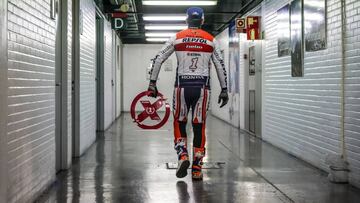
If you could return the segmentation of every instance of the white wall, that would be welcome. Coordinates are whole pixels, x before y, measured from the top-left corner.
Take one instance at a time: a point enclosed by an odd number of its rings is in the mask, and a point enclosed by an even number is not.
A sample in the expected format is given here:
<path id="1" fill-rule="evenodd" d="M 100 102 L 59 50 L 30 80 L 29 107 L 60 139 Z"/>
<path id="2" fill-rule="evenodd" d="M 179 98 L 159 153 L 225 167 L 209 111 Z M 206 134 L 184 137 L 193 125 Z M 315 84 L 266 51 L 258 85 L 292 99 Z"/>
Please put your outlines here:
<path id="1" fill-rule="evenodd" d="M 256 43 L 246 39 L 246 34 L 239 34 L 239 48 L 240 52 L 239 61 L 239 88 L 240 92 L 239 94 L 229 93 L 229 102 L 224 108 L 219 108 L 219 104 L 217 104 L 218 96 L 220 92 L 220 87 L 219 87 L 215 69 L 213 67 L 211 70 L 211 86 L 212 90 L 211 103 L 211 113 L 215 116 L 231 124 L 236 127 L 240 127 L 242 129 L 246 129 L 246 111 L 248 111 L 248 93 L 247 93 L 249 84 L 248 83 L 248 59 L 244 59 L 244 54 L 248 54 L 248 49 L 250 45 L 255 45 Z M 230 67 L 229 58 L 229 30 L 227 27 L 223 32 L 216 36 L 216 40 L 220 43 L 221 49 L 224 50 L 224 59 L 227 70 L 229 81 L 229 75 L 230 69 L 236 67 Z M 231 102 L 234 102 L 238 104 L 233 104 L 234 110 L 235 111 L 233 116 L 230 115 Z M 259 11 L 255 8 L 256 12 L 252 15 L 259 15 Z"/>
<path id="2" fill-rule="evenodd" d="M 116 81 L 114 80 L 113 67 L 114 69 L 113 63 L 115 62 L 115 58 L 113 56 L 113 38 L 112 40 L 113 35 L 112 34 L 111 23 L 105 20 L 104 21 L 104 75 L 104 109 L 104 130 L 106 130 L 112 123 L 115 118 L 113 116 L 113 111 L 115 111 L 115 109 L 113 109 L 113 98 L 114 100 L 113 93 L 113 89 L 116 88 L 112 85 L 112 81 Z"/>
<path id="3" fill-rule="evenodd" d="M 219 108 L 220 104 L 218 104 L 218 97 L 221 91 L 221 90 L 214 65 L 212 65 L 211 70 L 211 92 L 210 113 L 215 116 L 227 122 L 235 127 L 240 127 L 241 123 L 241 110 L 240 106 L 242 97 L 241 97 L 243 85 L 244 81 L 241 74 L 243 71 L 243 64 L 240 58 L 239 66 L 240 70 L 239 75 L 240 73 L 239 81 L 240 89 L 240 93 L 228 93 L 229 97 L 229 101 L 227 105 L 222 108 Z M 231 68 L 235 69 L 235 67 L 230 67 L 229 50 L 229 27 L 223 31 L 223 32 L 216 36 L 216 39 L 220 45 L 220 49 L 224 51 L 224 61 L 226 68 L 227 73 L 228 85 L 229 87 L 229 76 Z M 243 52 L 243 47 L 241 43 L 239 43 L 240 49 L 240 53 L 239 51 L 240 57 Z M 232 116 L 229 112 L 233 111 Z M 233 73 L 237 73 L 234 70 Z"/>
<path id="4" fill-rule="evenodd" d="M 212 65 L 210 73 L 211 81 L 211 93 L 210 110 L 211 114 L 229 123 L 231 123 L 230 119 L 229 110 L 230 105 L 229 105 L 231 97 L 229 100 L 229 103 L 225 106 L 223 108 L 219 108 L 218 99 L 218 97 L 221 91 L 221 89 L 214 65 Z M 227 27 L 222 33 L 215 37 L 218 42 L 220 47 L 220 49 L 224 51 L 224 61 L 226 68 L 227 73 L 229 73 L 229 30 Z"/>
<path id="5" fill-rule="evenodd" d="M 4 116 L 0 120 L 0 202 L 31 202 L 48 187 L 56 179 L 55 162 L 55 35 L 56 31 L 55 20 L 50 19 L 50 6 L 47 0 L 30 1 L 20 0 L 9 0 L 7 5 L 5 1 L 0 1 L 0 47 L 2 51 L 0 57 L 0 84 L 0 109 Z M 83 14 L 83 33 L 80 37 L 80 133 L 80 138 L 81 153 L 87 149 L 95 140 L 95 24 L 95 8 L 93 0 L 81 0 L 81 7 Z M 69 19 L 67 36 L 68 64 L 68 96 L 68 129 L 71 133 L 72 123 L 71 107 L 72 101 L 72 61 L 73 57 L 72 36 L 72 1 L 68 1 L 67 15 Z M 69 146 L 71 145 L 72 135 L 68 133 Z M 71 146 L 69 148 L 67 153 L 71 154 Z M 107 44 L 111 48 L 111 42 Z M 67 161 L 71 162 L 71 158 Z"/>
<path id="6" fill-rule="evenodd" d="M 324 161 L 326 154 L 337 152 L 339 144 L 338 140 L 339 126 L 339 108 L 340 96 L 339 92 L 340 72 L 340 53 L 335 53 L 336 50 L 340 50 L 340 44 L 329 43 L 326 50 L 305 54 L 304 78 L 291 78 L 291 61 L 290 56 L 282 57 L 277 57 L 277 46 L 276 11 L 289 1 L 282 1 L 269 1 L 266 5 L 266 15 L 264 19 L 266 28 L 266 48 L 264 94 L 264 111 L 263 120 L 264 124 L 263 135 L 264 139 L 294 154 L 323 169 L 327 169 Z M 340 32 L 327 39 L 340 41 Z M 328 23 L 328 33 L 331 33 L 333 29 L 336 29 L 334 23 Z M 329 9 L 335 6 L 328 2 Z"/>
<path id="7" fill-rule="evenodd" d="M 246 115 L 245 111 L 247 110 L 246 105 L 247 103 L 245 98 L 248 98 L 248 94 L 245 93 L 245 91 L 248 91 L 248 68 L 244 68 L 249 66 L 248 62 L 249 61 L 243 58 L 244 54 L 248 54 L 248 47 L 249 49 L 248 43 L 246 39 L 246 34 L 240 34 L 240 85 L 240 100 L 239 98 L 240 103 L 239 107 L 240 117 L 240 126 L 241 130 L 246 128 L 245 123 Z"/>
<path id="8" fill-rule="evenodd" d="M 360 188 L 360 2 L 357 0 L 347 0 L 346 11 L 347 18 L 346 23 L 346 33 L 345 37 L 346 41 L 346 61 L 345 59 L 346 67 L 346 84 L 345 88 L 346 90 L 345 125 L 346 145 L 348 160 L 350 163 L 350 171 L 351 169 L 350 178 L 351 182 Z M 332 19 L 336 19 L 334 15 Z"/>
<path id="9" fill-rule="evenodd" d="M 341 78 L 341 26 L 340 17 L 341 13 L 339 1 L 331 0 L 327 1 L 327 26 L 328 48 L 322 51 L 305 53 L 304 78 L 291 78 L 291 63 L 290 56 L 278 58 L 277 53 L 277 20 L 276 11 L 290 1 L 284 0 L 269 0 L 264 3 L 262 21 L 266 34 L 266 39 L 263 43 L 263 112 L 262 116 L 263 124 L 263 139 L 302 159 L 307 161 L 318 167 L 328 171 L 328 167 L 325 163 L 325 158 L 328 154 L 340 153 L 339 141 L 340 129 L 340 108 L 341 94 L 340 90 Z M 346 1 L 347 24 L 346 39 L 346 88 L 345 136 L 348 162 L 350 170 L 350 183 L 360 187 L 360 78 L 360 19 L 358 11 L 360 7 L 360 3 L 355 0 Z M 243 59 L 243 54 L 247 52 L 249 42 L 243 38 L 240 43 L 240 117 L 240 127 L 244 128 L 245 103 L 246 78 L 248 67 L 247 61 Z M 220 110 L 216 104 L 219 88 L 217 84 L 215 72 L 212 68 L 212 99 L 211 110 L 212 114 L 230 123 L 228 107 Z M 225 51 L 225 61 L 228 66 L 228 29 L 216 37 Z"/>
<path id="10" fill-rule="evenodd" d="M 56 166 L 56 171 L 67 169 L 71 166 L 72 158 L 72 86 L 72 16 L 72 1 L 68 0 L 62 0 L 59 6 L 59 12 L 57 15 L 57 29 L 61 29 L 56 34 L 56 53 L 55 51 L 56 59 L 56 78 L 55 80 L 57 84 L 56 93 L 56 108 L 59 112 L 56 113 L 56 118 L 55 122 L 57 122 L 55 140 L 57 149 Z"/>
<path id="11" fill-rule="evenodd" d="M 80 36 L 80 82 L 79 109 L 80 113 L 79 118 L 80 124 L 79 134 L 80 138 L 79 147 L 80 147 L 78 156 L 80 155 L 95 141 L 96 137 L 96 87 L 95 83 L 96 67 L 96 38 L 95 7 L 93 0 L 80 0 L 80 7 L 82 11 L 83 19 L 83 32 Z"/>
<path id="12" fill-rule="evenodd" d="M 72 25 L 73 27 L 72 20 L 73 4 L 72 0 L 67 0 L 68 5 L 67 8 L 68 19 L 67 20 L 67 37 L 68 47 L 67 51 L 68 61 L 67 67 L 68 65 L 68 82 L 67 86 L 68 100 L 67 113 L 68 111 L 67 117 L 68 115 L 68 121 L 67 125 L 68 129 L 67 133 L 68 137 L 67 139 L 68 143 L 68 150 L 67 154 L 68 160 L 68 166 L 72 165 L 71 164 L 72 158 L 72 79 L 73 81 L 72 72 L 72 43 L 72 31 L 73 33 Z"/>
<path id="13" fill-rule="evenodd" d="M 159 52 L 163 45 L 139 44 L 134 45 L 130 44 L 125 44 L 123 50 L 123 111 L 127 112 L 130 111 L 130 107 L 131 103 L 135 97 L 139 93 L 147 90 L 149 82 L 146 78 L 146 70 L 149 66 L 151 62 L 150 60 L 154 58 L 157 53 Z M 174 87 L 176 72 L 176 59 L 175 53 L 168 59 L 172 60 L 173 71 L 164 71 L 164 68 L 161 69 L 159 76 L 159 81 L 157 82 L 158 90 L 167 98 L 169 103 L 172 106 L 173 91 Z M 142 110 L 141 108 L 136 110 Z"/>
<path id="14" fill-rule="evenodd" d="M 6 202 L 29 202 L 52 183 L 55 179 L 55 21 L 49 18 L 50 10 L 49 1 L 45 0 L 32 1 L 29 5 L 29 1 L 21 0 L 8 0 L 8 7 L 8 95 L 7 99 L 8 101 L 7 134 L 6 138 L 7 142 L 7 182 L 8 182 Z"/>
<path id="15" fill-rule="evenodd" d="M 277 44 L 276 11 L 288 2 L 287 0 L 272 0 L 265 3 L 266 16 L 262 19 L 265 24 L 266 34 L 264 81 L 264 86 L 263 139 L 308 162 L 327 171 L 327 167 L 324 160 L 328 154 L 340 153 L 339 134 L 340 136 L 341 68 L 341 15 L 340 2 L 335 0 L 327 0 L 327 38 L 328 46 L 326 50 L 305 53 L 304 68 L 304 78 L 291 78 L 291 63 L 290 56 L 278 58 L 277 53 Z M 352 0 L 347 2 L 347 18 L 346 50 L 347 75 L 346 82 L 346 135 L 348 158 L 350 165 L 350 182 L 359 186 L 360 172 L 360 156 L 359 127 L 360 120 L 359 97 L 359 51 L 360 47 L 359 40 L 359 14 L 360 2 Z"/>
<path id="16" fill-rule="evenodd" d="M 115 42 L 115 58 L 114 56 L 115 64 L 116 83 L 116 118 L 118 118 L 121 114 L 121 110 L 122 102 L 121 97 L 122 99 L 121 93 L 122 95 L 122 87 L 121 89 L 122 83 L 121 79 L 122 77 L 121 71 L 122 69 L 122 43 L 119 37 L 117 36 L 116 35 Z"/>

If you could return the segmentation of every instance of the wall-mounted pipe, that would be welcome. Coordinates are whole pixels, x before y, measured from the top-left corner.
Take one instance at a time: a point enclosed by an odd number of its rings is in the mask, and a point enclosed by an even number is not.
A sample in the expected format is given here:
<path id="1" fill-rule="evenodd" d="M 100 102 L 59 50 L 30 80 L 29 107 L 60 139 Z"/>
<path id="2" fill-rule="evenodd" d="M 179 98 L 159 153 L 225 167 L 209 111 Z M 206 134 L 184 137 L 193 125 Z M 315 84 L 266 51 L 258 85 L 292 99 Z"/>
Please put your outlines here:
<path id="1" fill-rule="evenodd" d="M 337 183 L 348 183 L 348 165 L 346 152 L 345 131 L 345 79 L 346 75 L 345 52 L 346 51 L 345 47 L 346 39 L 345 40 L 346 32 L 346 0 L 341 0 L 341 59 L 341 69 L 340 92 L 340 121 L 339 144 L 339 154 L 329 154 L 326 158 L 326 162 L 329 166 L 330 172 L 328 177 L 330 181 Z"/>
<path id="2" fill-rule="evenodd" d="M 345 73 L 346 69 L 345 65 L 345 45 L 346 41 L 345 37 L 346 31 L 346 0 L 341 0 L 341 51 L 341 122 L 340 131 L 341 151 L 341 156 L 345 162 L 346 161 L 347 161 L 346 151 L 345 134 Z"/>

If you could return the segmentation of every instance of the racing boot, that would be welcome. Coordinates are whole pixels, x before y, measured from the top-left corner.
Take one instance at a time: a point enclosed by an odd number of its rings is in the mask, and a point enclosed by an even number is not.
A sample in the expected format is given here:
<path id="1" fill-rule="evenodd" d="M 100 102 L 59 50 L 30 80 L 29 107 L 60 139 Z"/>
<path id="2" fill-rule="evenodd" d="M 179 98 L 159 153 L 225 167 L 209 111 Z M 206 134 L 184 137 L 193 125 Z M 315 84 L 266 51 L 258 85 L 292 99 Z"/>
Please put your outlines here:
<path id="1" fill-rule="evenodd" d="M 195 180 L 202 180 L 203 178 L 202 167 L 203 163 L 202 160 L 205 155 L 205 148 L 198 148 L 194 147 L 193 152 L 193 157 L 192 174 L 192 179 Z"/>
<path id="2" fill-rule="evenodd" d="M 175 147 L 174 147 L 177 152 L 178 158 L 178 166 L 176 171 L 176 175 L 178 178 L 182 178 L 186 176 L 187 176 L 187 169 L 189 168 L 190 164 L 187 148 L 187 142 L 186 138 L 178 138 L 175 142 Z"/>

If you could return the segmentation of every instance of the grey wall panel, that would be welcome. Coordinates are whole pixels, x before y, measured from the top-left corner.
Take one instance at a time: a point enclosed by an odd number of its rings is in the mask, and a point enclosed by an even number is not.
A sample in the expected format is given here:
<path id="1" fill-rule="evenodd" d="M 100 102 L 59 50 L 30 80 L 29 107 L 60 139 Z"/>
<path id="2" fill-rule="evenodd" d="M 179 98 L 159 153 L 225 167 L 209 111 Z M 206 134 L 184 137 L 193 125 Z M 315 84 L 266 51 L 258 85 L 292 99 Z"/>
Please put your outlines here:
<path id="1" fill-rule="evenodd" d="M 7 81 L 7 51 L 0 51 L 0 110 L 1 114 L 0 119 L 0 178 L 1 182 L 0 187 L 0 202 L 7 202 L 7 183 L 8 179 L 7 172 L 8 174 L 7 165 L 7 134 L 6 136 L 7 131 L 6 127 L 7 123 Z M 0 50 L 7 50 L 7 0 L 0 0 Z"/>
<path id="2" fill-rule="evenodd" d="M 347 155 L 350 169 L 350 182 L 360 188 L 360 11 L 360 2 L 356 0 L 347 0 L 346 11 L 347 18 L 346 21 L 346 32 L 345 39 L 346 43 L 345 45 L 346 51 L 345 55 L 346 71 L 346 83 L 345 88 L 346 92 L 345 105 L 345 131 Z"/>
<path id="3" fill-rule="evenodd" d="M 96 137 L 96 87 L 95 83 L 96 67 L 96 35 L 95 6 L 93 0 L 80 0 L 80 8 L 82 11 L 82 33 L 80 36 L 80 102 L 79 100 L 80 108 L 80 115 L 79 119 L 80 125 L 80 155 L 95 141 Z"/>
<path id="4" fill-rule="evenodd" d="M 68 91 L 67 90 L 68 95 L 68 104 L 67 108 L 68 114 L 68 125 L 67 123 L 68 131 L 68 162 L 71 163 L 72 157 L 72 79 L 72 31 L 72 14 L 73 10 L 72 7 L 73 5 L 72 0 L 68 0 L 67 3 L 68 4 L 67 11 L 68 20 L 67 29 L 67 40 L 68 46 L 67 44 L 68 50 L 67 48 L 68 64 L 68 87 L 67 85 Z"/>
<path id="5" fill-rule="evenodd" d="M 113 115 L 113 111 L 115 111 L 115 109 L 113 109 L 113 88 L 115 88 L 112 84 L 114 81 L 113 76 L 114 78 L 113 71 L 113 62 L 115 62 L 115 58 L 113 58 L 113 45 L 111 25 L 108 21 L 105 20 L 104 23 L 104 130 L 108 128 L 114 120 Z"/>
<path id="6" fill-rule="evenodd" d="M 122 44 L 120 39 L 117 35 L 115 38 L 116 43 L 115 46 L 115 57 L 116 63 L 115 61 L 116 77 L 116 117 L 119 117 L 121 114 L 121 105 L 122 107 L 121 96 L 122 93 L 121 88 L 121 77 L 122 79 L 121 73 L 122 65 L 121 67 L 122 61 Z"/>
<path id="7" fill-rule="evenodd" d="M 8 128 L 7 135 L 9 160 L 7 164 L 8 170 L 8 202 L 26 202 L 30 201 L 46 188 L 55 178 L 55 60 L 55 21 L 50 18 L 50 8 L 49 1 L 45 0 L 28 1 L 22 0 L 8 0 L 8 82 L 9 86 L 8 93 Z"/>
<path id="8" fill-rule="evenodd" d="M 264 104 L 263 119 L 264 125 L 263 134 L 263 138 L 273 144 L 327 171 L 325 161 L 325 157 L 330 153 L 335 153 L 339 152 L 340 113 L 340 103 L 341 55 L 340 51 L 341 45 L 341 33 L 337 32 L 340 26 L 338 21 L 328 21 L 328 49 L 322 51 L 305 53 L 304 68 L 304 77 L 300 78 L 291 78 L 291 59 L 287 56 L 279 58 L 277 55 L 277 15 L 276 11 L 289 2 L 285 0 L 277 1 L 272 0 L 265 3 L 265 14 L 264 20 L 266 32 L 265 60 L 264 79 Z M 340 5 L 334 1 L 327 1 L 328 17 L 340 19 Z"/>

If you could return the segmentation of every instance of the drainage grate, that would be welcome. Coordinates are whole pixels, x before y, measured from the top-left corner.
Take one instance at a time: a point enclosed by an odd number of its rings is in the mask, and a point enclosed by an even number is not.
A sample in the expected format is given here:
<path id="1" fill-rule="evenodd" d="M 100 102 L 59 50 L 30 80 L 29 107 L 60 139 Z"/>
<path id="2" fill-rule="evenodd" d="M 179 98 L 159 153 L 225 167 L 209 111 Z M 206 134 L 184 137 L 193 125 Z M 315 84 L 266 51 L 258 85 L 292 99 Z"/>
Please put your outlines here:
<path id="1" fill-rule="evenodd" d="M 203 169 L 222 169 L 224 164 L 226 163 L 224 162 L 204 162 L 202 168 Z M 171 162 L 170 163 L 166 163 L 166 169 L 172 170 L 173 169 L 177 169 L 177 163 Z M 192 166 L 188 167 L 191 168 L 191 167 Z"/>

